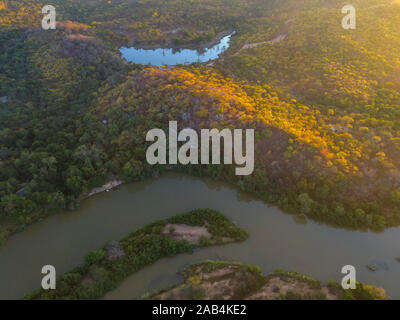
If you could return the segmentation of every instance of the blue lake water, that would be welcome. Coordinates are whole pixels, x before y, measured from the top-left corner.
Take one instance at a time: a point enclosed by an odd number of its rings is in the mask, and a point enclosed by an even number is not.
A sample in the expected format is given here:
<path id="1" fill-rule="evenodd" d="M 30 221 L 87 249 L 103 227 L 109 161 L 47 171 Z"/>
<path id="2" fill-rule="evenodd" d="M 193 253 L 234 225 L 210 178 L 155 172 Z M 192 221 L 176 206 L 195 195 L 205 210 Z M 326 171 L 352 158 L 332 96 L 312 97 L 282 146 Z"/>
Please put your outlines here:
<path id="1" fill-rule="evenodd" d="M 219 43 L 212 47 L 201 51 L 194 49 L 166 49 L 162 48 L 154 49 L 146 49 L 131 47 L 130 48 L 124 47 L 120 48 L 120 52 L 122 53 L 122 57 L 128 61 L 138 64 L 149 64 L 157 66 L 167 65 L 170 66 L 182 64 L 182 65 L 195 63 L 198 62 L 206 62 L 217 59 L 219 55 L 228 49 L 232 33 L 222 38 Z"/>

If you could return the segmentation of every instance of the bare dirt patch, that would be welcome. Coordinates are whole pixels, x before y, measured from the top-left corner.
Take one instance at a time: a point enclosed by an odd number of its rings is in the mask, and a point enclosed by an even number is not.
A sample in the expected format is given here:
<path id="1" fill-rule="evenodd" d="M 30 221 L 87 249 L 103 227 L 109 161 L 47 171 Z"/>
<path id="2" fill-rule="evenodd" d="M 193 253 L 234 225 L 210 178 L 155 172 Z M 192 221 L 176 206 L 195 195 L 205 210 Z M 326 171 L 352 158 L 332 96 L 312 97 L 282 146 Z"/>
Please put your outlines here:
<path id="1" fill-rule="evenodd" d="M 112 180 L 103 185 L 103 186 L 96 188 L 93 189 L 83 195 L 82 194 L 82 198 L 87 198 L 94 195 L 98 193 L 103 193 L 101 192 L 109 191 L 117 187 L 123 183 L 123 181 L 121 180 Z"/>
<path id="2" fill-rule="evenodd" d="M 296 273 L 275 273 L 264 277 L 254 266 L 246 266 L 236 263 L 214 262 L 213 261 L 189 267 L 184 273 L 186 277 L 185 281 L 178 285 L 172 288 L 151 296 L 151 299 L 199 299 L 212 300 L 216 299 L 223 300 L 241 299 L 248 300 L 313 299 L 320 300 L 322 299 L 333 300 L 339 299 L 339 297 L 330 291 L 327 286 L 319 285 L 318 282 L 307 277 Z"/>
<path id="3" fill-rule="evenodd" d="M 210 240 L 213 236 L 207 231 L 206 227 L 192 226 L 181 224 L 167 224 L 162 232 L 164 234 L 168 235 L 172 238 L 176 240 L 186 240 L 192 244 L 198 244 L 201 238 L 203 237 Z"/>

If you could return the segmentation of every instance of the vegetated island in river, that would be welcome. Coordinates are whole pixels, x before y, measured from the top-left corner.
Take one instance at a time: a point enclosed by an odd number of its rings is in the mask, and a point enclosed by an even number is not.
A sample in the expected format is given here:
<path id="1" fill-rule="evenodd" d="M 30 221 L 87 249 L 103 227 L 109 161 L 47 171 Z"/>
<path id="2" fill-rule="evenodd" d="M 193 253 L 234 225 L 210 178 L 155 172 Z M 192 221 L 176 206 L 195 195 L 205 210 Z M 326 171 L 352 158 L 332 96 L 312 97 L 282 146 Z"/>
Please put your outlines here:
<path id="1" fill-rule="evenodd" d="M 209 209 L 198 209 L 185 213 L 176 215 L 168 219 L 156 221 L 128 235 L 119 241 L 111 241 L 97 251 L 91 251 L 85 258 L 84 264 L 69 271 L 57 279 L 57 286 L 55 290 L 47 290 L 39 289 L 30 294 L 25 295 L 23 299 L 51 299 L 97 299 L 103 297 L 105 293 L 117 287 L 124 279 L 148 265 L 153 263 L 162 258 L 182 253 L 191 253 L 195 247 L 204 247 L 215 244 L 221 244 L 238 241 L 244 241 L 248 236 L 247 232 L 234 224 L 219 212 Z"/>
<path id="2" fill-rule="evenodd" d="M 291 271 L 284 271 L 279 269 L 267 276 L 263 275 L 259 267 L 237 263 L 217 261 L 207 261 L 188 267 L 183 273 L 185 279 L 182 283 L 154 293 L 146 294 L 142 299 L 155 300 L 186 300 L 190 299 L 197 300 L 312 300 L 383 300 L 388 299 L 384 289 L 358 283 L 355 290 L 344 290 L 337 282 L 332 280 L 326 285 L 322 285 L 321 281 L 316 280 L 306 275 Z"/>

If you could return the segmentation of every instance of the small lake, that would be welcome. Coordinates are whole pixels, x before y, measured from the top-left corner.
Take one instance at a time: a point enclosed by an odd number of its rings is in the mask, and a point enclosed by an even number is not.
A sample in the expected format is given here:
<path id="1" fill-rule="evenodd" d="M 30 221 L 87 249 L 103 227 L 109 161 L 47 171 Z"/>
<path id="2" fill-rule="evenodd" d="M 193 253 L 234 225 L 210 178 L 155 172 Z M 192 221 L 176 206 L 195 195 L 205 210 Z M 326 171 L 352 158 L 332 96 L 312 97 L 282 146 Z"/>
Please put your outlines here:
<path id="1" fill-rule="evenodd" d="M 157 219 L 162 219 L 197 208 L 215 208 L 250 233 L 250 237 L 246 241 L 196 250 L 193 254 L 183 254 L 156 262 L 128 278 L 115 290 L 106 294 L 105 299 L 135 299 L 147 292 L 177 283 L 183 278 L 176 273 L 189 265 L 209 259 L 236 261 L 260 266 L 266 275 L 277 268 L 302 272 L 325 282 L 331 279 L 342 281 L 341 267 L 350 264 L 356 268 L 358 281 L 383 287 L 392 298 L 400 299 L 400 263 L 394 259 L 400 255 L 400 228 L 391 228 L 382 233 L 351 231 L 329 227 L 312 221 L 301 222 L 258 199 L 227 184 L 175 173 L 167 173 L 159 178 L 123 185 L 116 191 L 96 195 L 82 202 L 80 209 L 74 212 L 66 212 L 54 215 L 12 236 L 0 250 L 0 299 L 16 299 L 41 286 L 41 268 L 48 264 L 55 266 L 58 276 L 83 262 L 84 256 L 91 250 L 97 249 L 110 240 L 119 239 L 131 232 Z M 372 273 L 365 266 L 370 263 L 378 265 L 378 270 Z"/>
<path id="2" fill-rule="evenodd" d="M 231 37 L 233 33 L 222 38 L 219 43 L 210 48 L 205 49 L 200 51 L 195 49 L 166 49 L 162 48 L 152 49 L 147 49 L 131 47 L 129 48 L 123 46 L 120 50 L 123 58 L 130 62 L 137 64 L 150 64 L 156 66 L 168 65 L 169 66 L 190 64 L 198 62 L 208 62 L 217 59 L 219 55 L 228 49 Z"/>

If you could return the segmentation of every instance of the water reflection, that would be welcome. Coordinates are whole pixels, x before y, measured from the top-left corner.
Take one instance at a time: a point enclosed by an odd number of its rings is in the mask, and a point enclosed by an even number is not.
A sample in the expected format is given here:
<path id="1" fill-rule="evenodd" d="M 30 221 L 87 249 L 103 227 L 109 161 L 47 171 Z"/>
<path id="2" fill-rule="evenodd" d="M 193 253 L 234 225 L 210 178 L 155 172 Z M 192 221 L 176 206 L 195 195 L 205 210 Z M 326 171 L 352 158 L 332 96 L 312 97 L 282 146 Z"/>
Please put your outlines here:
<path id="1" fill-rule="evenodd" d="M 217 59 L 219 55 L 228 49 L 231 37 L 233 33 L 222 38 L 218 44 L 210 48 L 192 49 L 178 49 L 174 48 L 168 49 L 163 48 L 153 49 L 147 49 L 131 47 L 129 48 L 123 46 L 120 50 L 122 57 L 128 61 L 138 64 L 149 64 L 157 66 L 161 66 L 166 65 L 170 66 L 182 64 L 182 65 L 195 63 L 198 62 L 206 62 Z"/>

